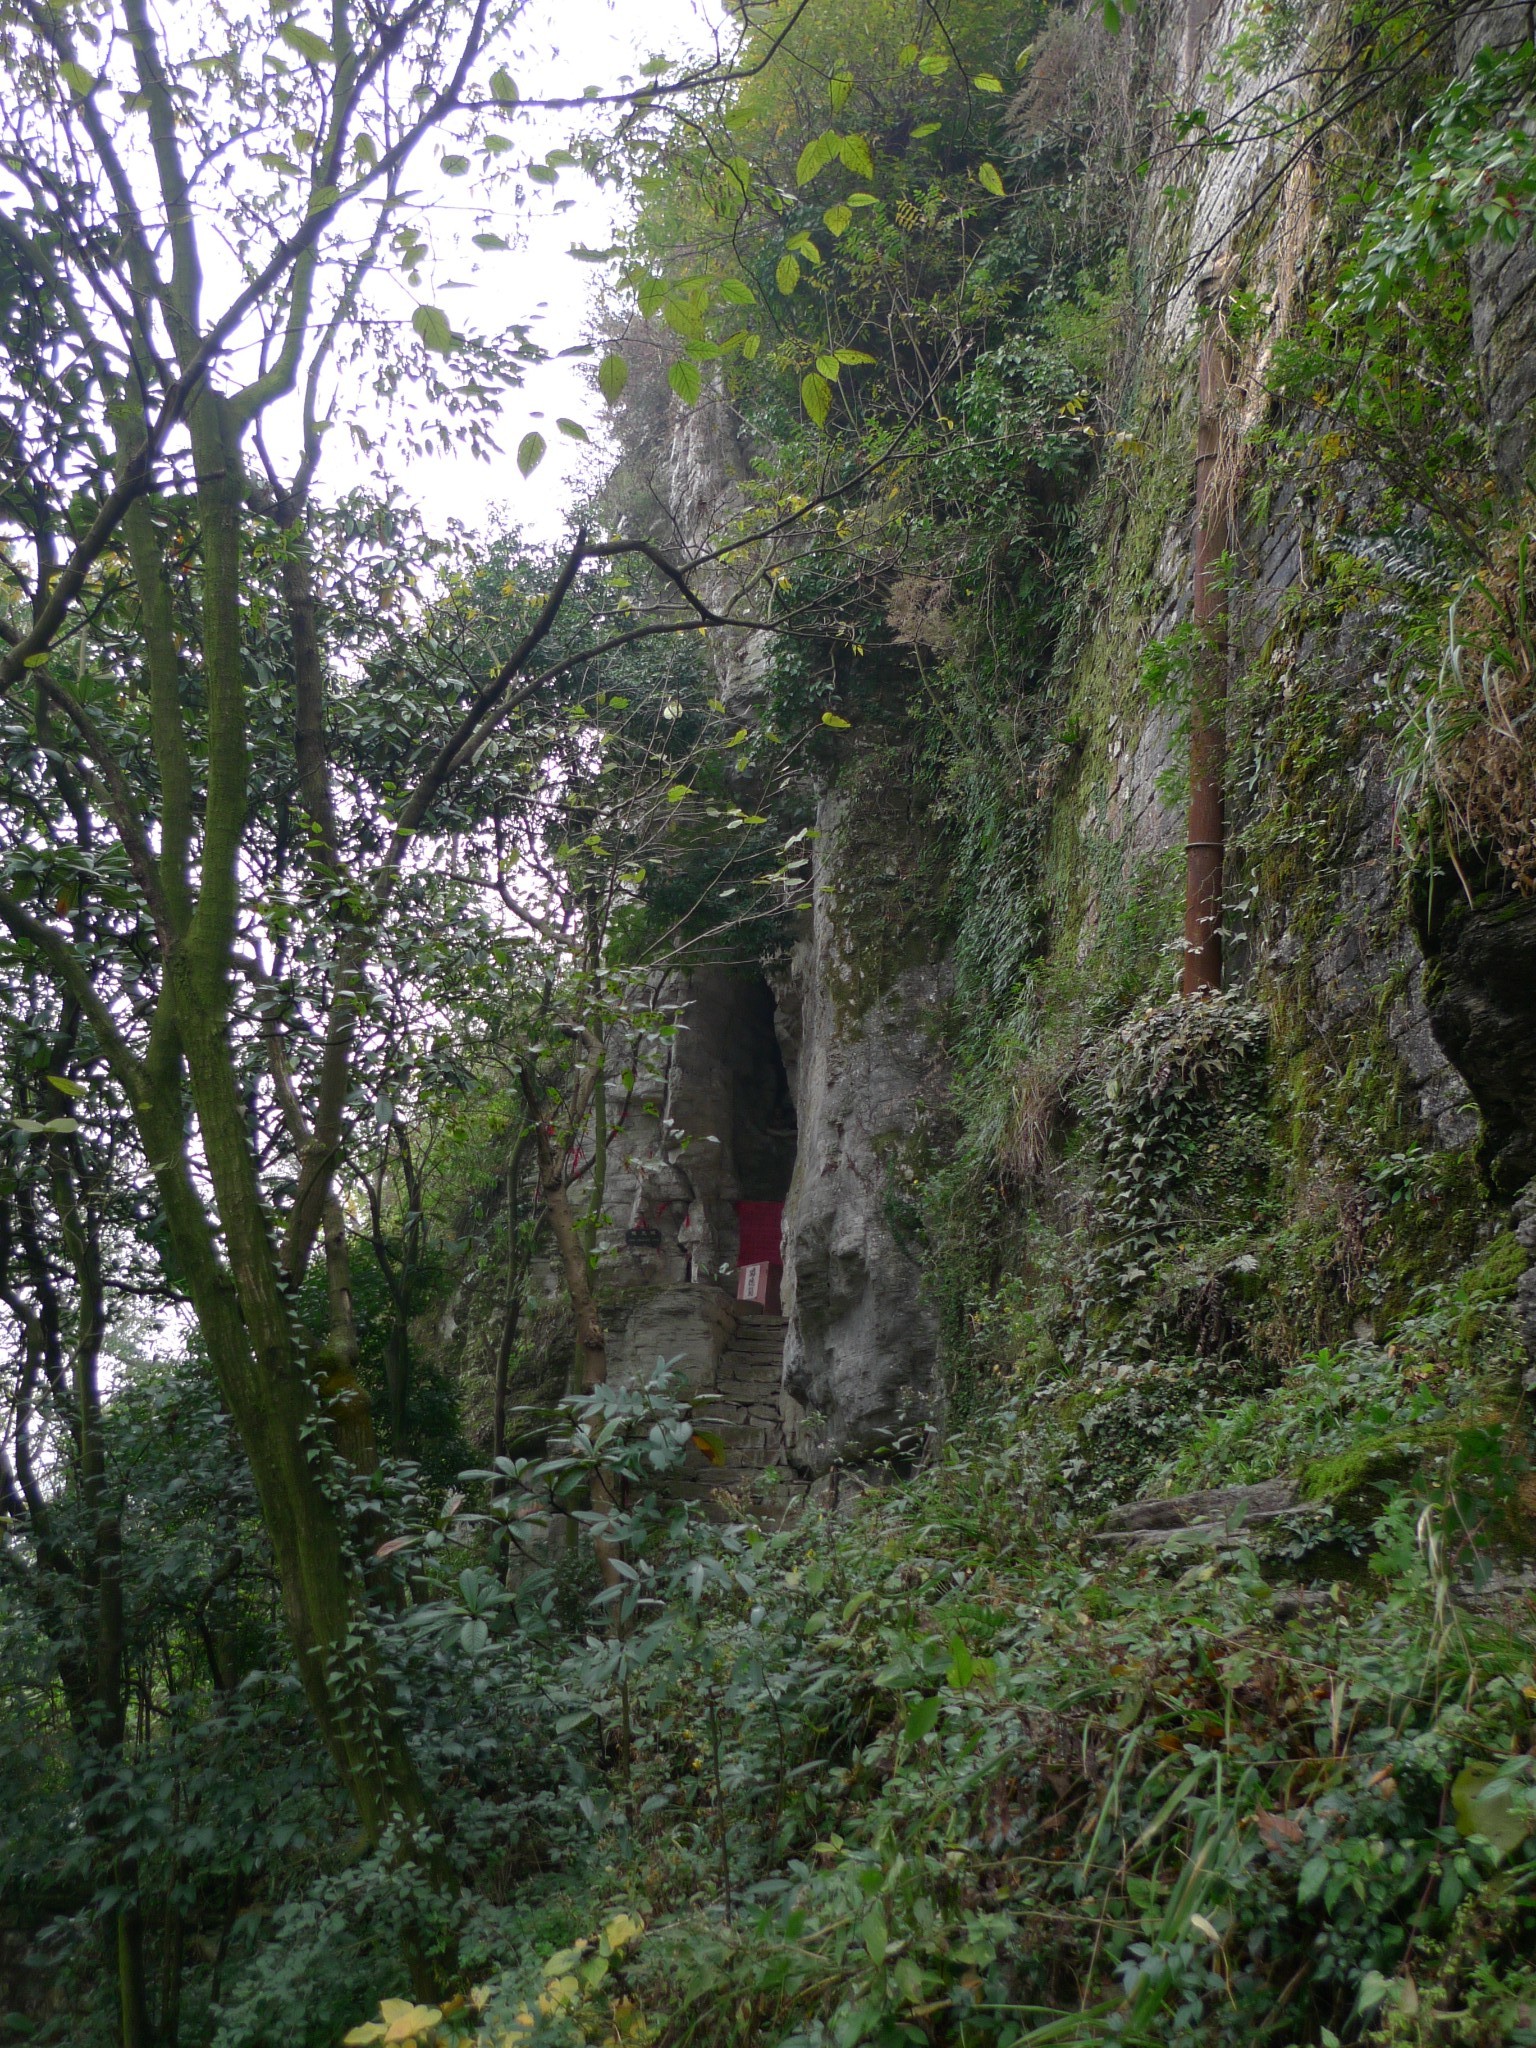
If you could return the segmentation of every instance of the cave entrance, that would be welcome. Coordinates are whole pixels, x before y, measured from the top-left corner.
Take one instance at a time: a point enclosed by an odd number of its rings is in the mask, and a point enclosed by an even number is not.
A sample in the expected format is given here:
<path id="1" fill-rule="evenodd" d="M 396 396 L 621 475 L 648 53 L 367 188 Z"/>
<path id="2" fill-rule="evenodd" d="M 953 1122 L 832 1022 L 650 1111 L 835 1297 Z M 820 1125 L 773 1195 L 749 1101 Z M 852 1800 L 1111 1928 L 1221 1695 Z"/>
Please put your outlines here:
<path id="1" fill-rule="evenodd" d="M 739 984 L 726 1051 L 730 1072 L 731 1153 L 737 1187 L 734 1209 L 738 1239 L 735 1293 L 739 1304 L 776 1316 L 780 1311 L 783 1212 L 795 1165 L 797 1130 L 793 1096 L 775 1024 L 775 998 L 766 980 L 760 976 Z"/>

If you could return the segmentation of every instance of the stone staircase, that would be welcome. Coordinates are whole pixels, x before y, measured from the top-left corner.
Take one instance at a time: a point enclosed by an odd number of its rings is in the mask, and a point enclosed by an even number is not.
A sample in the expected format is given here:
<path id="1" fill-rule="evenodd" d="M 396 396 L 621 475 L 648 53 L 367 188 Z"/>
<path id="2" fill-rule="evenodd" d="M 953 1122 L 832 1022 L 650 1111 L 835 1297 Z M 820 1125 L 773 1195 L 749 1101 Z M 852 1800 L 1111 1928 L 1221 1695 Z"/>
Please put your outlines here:
<path id="1" fill-rule="evenodd" d="M 721 1356 L 713 1386 L 701 1388 L 695 1395 L 695 1419 L 700 1429 L 722 1440 L 726 1463 L 717 1467 L 696 1454 L 690 1454 L 688 1475 L 702 1493 L 737 1492 L 770 1470 L 776 1472 L 798 1493 L 799 1485 L 790 1468 L 781 1391 L 781 1375 L 786 1325 L 784 1317 L 747 1309 L 739 1310 L 736 1330 Z"/>

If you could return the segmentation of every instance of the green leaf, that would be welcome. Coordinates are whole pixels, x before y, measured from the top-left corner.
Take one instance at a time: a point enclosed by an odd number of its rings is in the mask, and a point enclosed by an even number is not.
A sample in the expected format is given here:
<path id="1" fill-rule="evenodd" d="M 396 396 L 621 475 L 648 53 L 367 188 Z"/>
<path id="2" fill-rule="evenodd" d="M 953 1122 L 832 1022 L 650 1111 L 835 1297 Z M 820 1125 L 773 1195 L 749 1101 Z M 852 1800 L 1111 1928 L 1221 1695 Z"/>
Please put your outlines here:
<path id="1" fill-rule="evenodd" d="M 575 420 L 559 416 L 556 421 L 557 428 L 561 433 L 574 440 L 587 443 L 590 437 L 585 427 Z"/>
<path id="2" fill-rule="evenodd" d="M 377 146 L 369 134 L 360 132 L 353 138 L 352 151 L 355 161 L 368 168 L 374 167 L 378 160 Z"/>
<path id="3" fill-rule="evenodd" d="M 419 306 L 413 315 L 412 322 L 413 329 L 429 351 L 447 354 L 452 352 L 456 344 L 453 333 L 446 317 L 441 309 L 431 306 Z"/>
<path id="4" fill-rule="evenodd" d="M 74 95 L 83 99 L 93 91 L 97 82 L 96 76 L 76 61 L 66 60 L 60 64 L 60 74 Z"/>
<path id="5" fill-rule="evenodd" d="M 1466 1764 L 1452 1783 L 1451 1794 L 1458 1832 L 1464 1836 L 1482 1836 L 1502 1857 L 1520 1846 L 1533 1827 L 1529 1815 L 1514 1810 L 1515 1781 L 1500 1774 L 1499 1767 L 1486 1761 Z"/>
<path id="6" fill-rule="evenodd" d="M 856 209 L 874 206 L 880 203 L 876 194 L 860 191 L 848 194 L 846 204 Z"/>
<path id="7" fill-rule="evenodd" d="M 950 68 L 951 60 L 948 54 L 942 51 L 932 51 L 923 56 L 919 61 L 918 69 L 926 76 L 935 77 L 943 75 Z"/>
<path id="8" fill-rule="evenodd" d="M 906 1719 L 904 1730 L 905 1739 L 911 1743 L 922 1740 L 932 1733 L 938 1722 L 941 1711 L 941 1699 L 936 1695 L 917 1701 L 910 1710 Z M 831 714 L 823 714 L 823 722 L 828 722 Z"/>
<path id="9" fill-rule="evenodd" d="M 918 45 L 914 43 L 908 43 L 899 49 L 897 55 L 897 63 L 899 68 L 908 68 L 917 62 L 920 54 Z"/>
<path id="10" fill-rule="evenodd" d="M 813 371 L 801 379 L 800 394 L 806 411 L 818 428 L 823 426 L 829 414 L 832 396 L 832 388 L 829 382 L 817 372 Z"/>
<path id="11" fill-rule="evenodd" d="M 750 361 L 755 359 L 759 352 L 761 344 L 761 336 L 756 333 L 749 333 L 743 341 L 741 351 L 744 359 Z"/>
<path id="12" fill-rule="evenodd" d="M 964 1640 L 958 1634 L 951 1642 L 951 1662 L 945 1680 L 953 1689 L 962 1690 L 970 1685 L 975 1674 L 974 1661 Z"/>
<path id="13" fill-rule="evenodd" d="M 749 729 L 741 726 L 725 744 L 729 748 L 737 747 L 747 740 L 749 736 Z"/>
<path id="14" fill-rule="evenodd" d="M 489 156 L 498 156 L 509 151 L 512 146 L 510 138 L 499 133 L 488 131 L 483 138 L 483 146 Z"/>
<path id="15" fill-rule="evenodd" d="M 875 1964 L 883 1964 L 889 1936 L 886 1919 L 881 1907 L 877 1903 L 865 1915 L 860 1928 L 866 1951 Z"/>
<path id="16" fill-rule="evenodd" d="M 597 376 L 599 389 L 604 399 L 611 404 L 617 401 L 627 385 L 629 374 L 626 360 L 621 354 L 611 353 L 600 361 Z"/>
<path id="17" fill-rule="evenodd" d="M 840 374 L 841 365 L 836 354 L 821 354 L 816 359 L 816 369 L 819 374 L 830 382 L 835 382 Z"/>
<path id="18" fill-rule="evenodd" d="M 874 176 L 874 165 L 868 142 L 862 135 L 852 134 L 842 138 L 838 153 L 845 168 L 854 175 L 869 177 Z"/>
<path id="19" fill-rule="evenodd" d="M 75 1079 L 48 1074 L 45 1078 L 52 1087 L 69 1098 L 76 1099 L 86 1096 L 89 1092 L 88 1085 Z"/>
<path id="20" fill-rule="evenodd" d="M 847 730 L 852 728 L 850 721 L 830 711 L 821 713 L 821 722 L 824 726 L 836 730 Z"/>
<path id="21" fill-rule="evenodd" d="M 990 193 L 998 197 L 1002 197 L 1006 194 L 1003 181 L 995 166 L 988 162 L 984 162 L 977 171 L 978 182 Z"/>
<path id="22" fill-rule="evenodd" d="M 547 445 L 543 436 L 538 431 L 530 431 L 521 439 L 516 452 L 516 464 L 523 477 L 528 477 L 541 461 L 546 451 Z"/>
<path id="23" fill-rule="evenodd" d="M 877 360 L 874 356 L 866 352 L 849 348 L 840 348 L 835 351 L 837 361 L 844 366 L 872 365 Z"/>
<path id="24" fill-rule="evenodd" d="M 846 104 L 854 89 L 854 79 L 850 74 L 841 73 L 833 76 L 830 82 L 829 94 L 832 113 L 839 113 Z"/>
<path id="25" fill-rule="evenodd" d="M 278 32 L 280 40 L 311 62 L 334 65 L 337 61 L 336 54 L 329 43 L 316 33 L 295 23 L 284 23 Z"/>
<path id="26" fill-rule="evenodd" d="M 494 99 L 503 104 L 510 105 L 516 103 L 519 97 L 518 89 L 515 82 L 504 67 L 494 73 L 490 82 L 490 88 Z"/>
<path id="27" fill-rule="evenodd" d="M 826 210 L 823 216 L 824 225 L 834 237 L 840 237 L 851 223 L 853 216 L 852 211 L 848 205 L 841 201 Z"/>
<path id="28" fill-rule="evenodd" d="M 757 303 L 756 296 L 750 287 L 744 281 L 733 278 L 727 278 L 719 281 L 716 288 L 718 296 L 723 303 L 735 306 L 751 306 Z"/>
<path id="29" fill-rule="evenodd" d="M 819 266 L 822 262 L 822 256 L 818 246 L 808 233 L 802 232 L 790 238 L 788 245 L 789 249 L 803 255 L 812 265 Z"/>
<path id="30" fill-rule="evenodd" d="M 983 73 L 975 76 L 972 81 L 973 86 L 976 90 L 987 93 L 1000 93 L 1004 90 L 1002 82 L 997 76 L 989 73 Z"/>
<path id="31" fill-rule="evenodd" d="M 668 383 L 673 392 L 686 404 L 691 405 L 697 402 L 702 388 L 702 375 L 696 364 L 686 359 L 673 363 L 668 372 Z"/>
<path id="32" fill-rule="evenodd" d="M 834 131 L 827 131 L 805 145 L 796 163 L 796 184 L 806 184 L 828 165 L 838 153 L 841 139 Z"/>
<path id="33" fill-rule="evenodd" d="M 800 265 L 793 255 L 787 254 L 780 258 L 775 270 L 775 282 L 780 293 L 787 296 L 794 292 L 800 279 Z"/>
<path id="34" fill-rule="evenodd" d="M 688 785 L 675 784 L 668 789 L 666 793 L 668 804 L 678 805 L 693 793 Z"/>
<path id="35" fill-rule="evenodd" d="M 440 160 L 440 167 L 444 174 L 454 178 L 467 174 L 471 166 L 469 157 L 458 154 L 445 154 Z"/>
<path id="36" fill-rule="evenodd" d="M 329 185 L 316 188 L 311 194 L 307 208 L 307 215 L 312 216 L 327 210 L 336 204 L 341 196 L 339 188 Z"/>
<path id="37" fill-rule="evenodd" d="M 526 168 L 528 177 L 539 184 L 552 185 L 558 181 L 558 170 L 542 163 L 530 163 Z"/>
<path id="38" fill-rule="evenodd" d="M 917 125 L 912 131 L 912 139 L 919 140 L 938 132 L 942 125 L 939 121 L 930 121 Z"/>
<path id="39" fill-rule="evenodd" d="M 486 232 L 476 234 L 471 238 L 473 245 L 483 250 L 492 251 L 508 249 L 509 245 L 506 239 L 494 233 Z"/>

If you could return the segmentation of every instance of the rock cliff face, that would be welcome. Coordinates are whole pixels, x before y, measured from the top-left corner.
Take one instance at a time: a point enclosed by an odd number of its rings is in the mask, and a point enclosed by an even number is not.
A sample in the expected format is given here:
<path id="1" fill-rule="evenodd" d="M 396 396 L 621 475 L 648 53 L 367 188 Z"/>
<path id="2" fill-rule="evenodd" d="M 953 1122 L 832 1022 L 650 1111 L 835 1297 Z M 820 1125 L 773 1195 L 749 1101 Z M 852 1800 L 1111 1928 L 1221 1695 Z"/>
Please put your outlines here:
<path id="1" fill-rule="evenodd" d="M 851 971 L 850 938 L 838 905 L 865 887 L 841 830 L 843 803 L 831 793 L 820 804 L 812 910 L 779 991 L 779 1029 L 795 1098 L 799 1140 L 785 1220 L 786 1389 L 808 1413 L 798 1432 L 799 1453 L 808 1465 L 913 1450 L 937 1418 L 940 1404 L 937 1321 L 923 1290 L 920 1251 L 902 1222 L 925 1141 L 941 1121 L 948 1080 L 943 1040 L 949 974 L 941 958 L 905 966 L 878 992 L 861 991 Z"/>
<path id="2" fill-rule="evenodd" d="M 1040 806 L 1039 873 L 1017 877 L 1050 903 L 1041 953 L 1078 970 L 1073 1001 L 1112 1008 L 1165 992 L 1144 964 L 1133 995 L 1079 985 L 1112 974 L 1115 930 L 1161 931 L 1173 980 L 1187 810 L 1187 733 L 1179 705 L 1147 691 L 1142 658 L 1188 625 L 1192 569 L 1197 285 L 1220 251 L 1222 285 L 1266 310 L 1254 335 L 1233 340 L 1223 476 L 1234 526 L 1228 624 L 1227 975 L 1267 1007 L 1279 1058 L 1293 1063 L 1299 1095 L 1343 1105 L 1362 1076 L 1391 1099 L 1392 1143 L 1447 1156 L 1479 1146 L 1482 1165 L 1506 1199 L 1536 1170 L 1536 930 L 1528 901 L 1410 902 L 1391 745 L 1399 625 L 1392 601 L 1344 602 L 1329 591 L 1330 559 L 1381 526 L 1384 483 L 1364 462 L 1300 481 L 1262 448 L 1276 343 L 1301 324 L 1311 288 L 1331 263 L 1326 175 L 1305 155 L 1276 175 L 1272 136 L 1258 132 L 1197 162 L 1185 215 L 1149 197 L 1131 261 L 1150 298 L 1137 352 L 1115 401 L 1130 449 L 1085 522 L 1093 540 L 1081 608 L 1064 635 L 1051 685 L 1057 737 L 1041 737 L 1039 787 L 1021 773 L 1019 807 Z M 941 923 L 916 924 L 890 944 L 905 898 L 888 871 L 904 826 L 863 814 L 859 779 L 866 743 L 855 733 L 817 795 L 813 899 L 787 965 L 773 970 L 773 1018 L 797 1125 L 784 1231 L 785 1388 L 801 1410 L 796 1457 L 813 1466 L 916 1442 L 942 1415 L 938 1317 L 925 1280 L 912 1189 L 948 1144 L 951 968 Z M 1501 480 L 1516 490 L 1530 454 L 1530 401 L 1536 389 L 1536 262 L 1528 239 L 1488 244 L 1471 267 L 1473 329 Z M 692 1043 L 672 1084 L 678 1121 L 724 1140 L 698 1182 L 703 1256 L 725 1265 L 733 1254 L 722 1205 L 735 1170 L 725 1111 L 708 1100 L 739 1053 L 741 1018 L 701 987 Z M 667 474 L 674 534 L 696 545 L 739 505 L 747 455 L 739 422 L 718 392 L 672 418 Z M 1214 56 L 1243 25 L 1241 0 L 1160 9 L 1147 60 L 1169 102 L 1223 112 Z M 762 706 L 772 648 L 764 635 L 723 635 L 715 653 L 722 692 L 745 717 Z M 1469 8 L 1458 28 L 1458 62 L 1524 29 L 1523 9 Z M 959 647 L 936 582 L 917 637 L 941 659 Z"/>

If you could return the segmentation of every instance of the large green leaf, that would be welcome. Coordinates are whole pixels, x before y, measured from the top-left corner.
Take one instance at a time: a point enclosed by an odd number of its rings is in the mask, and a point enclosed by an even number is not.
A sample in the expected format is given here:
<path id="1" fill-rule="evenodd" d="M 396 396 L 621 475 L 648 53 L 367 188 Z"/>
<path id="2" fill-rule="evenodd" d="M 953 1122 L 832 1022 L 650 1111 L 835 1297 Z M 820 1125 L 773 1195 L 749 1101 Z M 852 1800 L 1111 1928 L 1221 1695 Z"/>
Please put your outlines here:
<path id="1" fill-rule="evenodd" d="M 599 389 L 603 397 L 611 404 L 617 401 L 627 385 L 629 373 L 626 359 L 621 354 L 611 353 L 600 362 L 597 374 Z"/>
<path id="2" fill-rule="evenodd" d="M 285 23 L 279 30 L 279 39 L 311 62 L 333 65 L 338 61 L 332 46 L 316 33 L 295 23 Z"/>
<path id="3" fill-rule="evenodd" d="M 686 404 L 691 405 L 697 402 L 702 388 L 702 375 L 696 364 L 687 360 L 681 360 L 671 365 L 668 372 L 668 383 L 673 392 Z"/>
<path id="4" fill-rule="evenodd" d="M 530 430 L 520 441 L 516 454 L 517 467 L 524 477 L 529 476 L 542 460 L 547 446 L 544 436 L 535 430 Z"/>
<path id="5" fill-rule="evenodd" d="M 806 411 L 818 428 L 824 425 L 830 410 L 832 395 L 832 386 L 819 372 L 813 371 L 802 378 L 800 388 L 802 401 Z"/>
<path id="6" fill-rule="evenodd" d="M 1451 1793 L 1458 1831 L 1465 1836 L 1481 1835 L 1503 1856 L 1518 1848 L 1532 1830 L 1531 1814 L 1516 1809 L 1515 1800 L 1518 1784 L 1514 1778 L 1501 1774 L 1499 1766 L 1486 1762 L 1472 1762 L 1463 1768 L 1452 1783 Z"/>
<path id="7" fill-rule="evenodd" d="M 435 306 L 419 306 L 413 315 L 412 324 L 414 330 L 429 351 L 447 354 L 452 352 L 456 345 L 452 329 L 443 311 Z"/>

